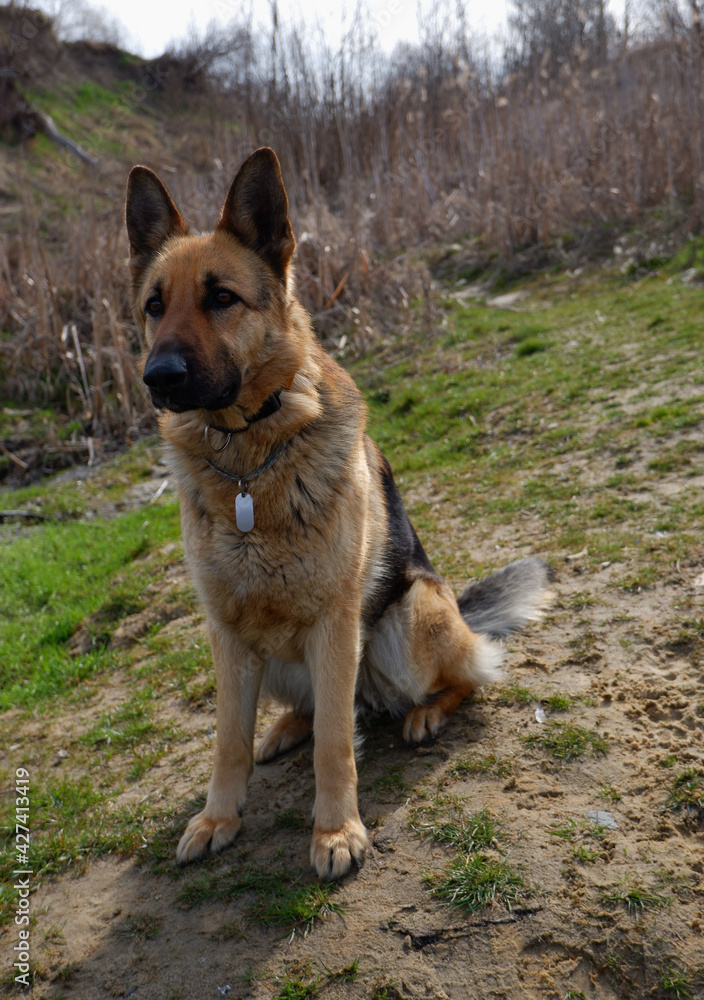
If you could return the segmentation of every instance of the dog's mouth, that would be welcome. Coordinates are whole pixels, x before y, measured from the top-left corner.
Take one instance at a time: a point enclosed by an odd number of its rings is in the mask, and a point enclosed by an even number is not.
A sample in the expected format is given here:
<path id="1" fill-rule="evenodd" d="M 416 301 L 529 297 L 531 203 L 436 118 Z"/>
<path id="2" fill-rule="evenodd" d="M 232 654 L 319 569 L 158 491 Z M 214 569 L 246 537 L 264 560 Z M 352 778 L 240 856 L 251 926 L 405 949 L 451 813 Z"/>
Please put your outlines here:
<path id="1" fill-rule="evenodd" d="M 156 409 L 179 413 L 197 409 L 204 409 L 213 411 L 227 408 L 235 402 L 239 394 L 241 386 L 239 378 L 226 391 L 217 396 L 207 395 L 201 392 L 195 391 L 161 392 L 149 386 L 151 399 Z"/>
<path id="2" fill-rule="evenodd" d="M 238 370 L 230 370 L 225 377 L 213 378 L 210 372 L 203 372 L 189 359 L 180 354 L 162 352 L 150 357 L 145 367 L 143 379 L 150 392 L 153 405 L 158 409 L 179 413 L 197 409 L 216 410 L 224 409 L 236 401 L 241 389 L 242 378 Z"/>

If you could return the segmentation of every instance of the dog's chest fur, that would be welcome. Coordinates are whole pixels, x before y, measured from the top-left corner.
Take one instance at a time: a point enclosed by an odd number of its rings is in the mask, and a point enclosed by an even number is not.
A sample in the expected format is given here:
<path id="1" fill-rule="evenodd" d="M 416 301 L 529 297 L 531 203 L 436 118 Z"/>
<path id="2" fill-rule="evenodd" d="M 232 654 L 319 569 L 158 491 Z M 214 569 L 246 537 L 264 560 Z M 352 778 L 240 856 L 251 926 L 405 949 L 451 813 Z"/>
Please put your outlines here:
<path id="1" fill-rule="evenodd" d="M 355 575 L 369 547 L 363 544 L 367 521 L 368 467 L 365 459 L 361 426 L 347 414 L 346 427 L 324 420 L 291 443 L 284 456 L 274 466 L 251 483 L 256 528 L 245 534 L 236 529 L 235 516 L 236 483 L 223 479 L 206 465 L 204 457 L 186 456 L 173 447 L 171 457 L 179 485 L 184 546 L 194 583 L 211 618 L 231 627 L 242 641 L 264 657 L 303 658 L 306 633 L 323 614 L 335 595 L 343 594 L 351 576 Z"/>

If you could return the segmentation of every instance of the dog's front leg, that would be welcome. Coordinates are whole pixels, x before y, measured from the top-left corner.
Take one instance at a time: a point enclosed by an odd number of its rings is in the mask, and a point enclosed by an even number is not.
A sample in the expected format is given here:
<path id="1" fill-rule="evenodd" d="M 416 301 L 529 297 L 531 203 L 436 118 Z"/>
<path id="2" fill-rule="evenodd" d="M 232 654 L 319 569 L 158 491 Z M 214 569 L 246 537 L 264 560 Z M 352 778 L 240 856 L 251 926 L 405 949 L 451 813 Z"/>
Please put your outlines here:
<path id="1" fill-rule="evenodd" d="M 253 743 L 258 696 L 264 669 L 264 661 L 241 643 L 223 626 L 211 623 L 209 630 L 217 683 L 216 717 L 217 725 L 217 742 L 215 760 L 205 808 L 190 820 L 177 848 L 177 861 L 182 864 L 195 860 L 209 852 L 216 853 L 229 845 L 239 832 L 248 783 L 253 767 Z"/>
<path id="2" fill-rule="evenodd" d="M 315 815 L 311 852 L 311 861 L 320 878 L 340 878 L 350 869 L 352 862 L 362 863 L 367 845 L 367 833 L 359 817 L 357 801 L 357 777 L 354 757 L 355 687 L 360 651 L 360 629 L 359 602 L 352 601 L 336 609 L 313 627 L 306 643 L 306 651 L 314 688 L 314 761 L 316 785 Z"/>

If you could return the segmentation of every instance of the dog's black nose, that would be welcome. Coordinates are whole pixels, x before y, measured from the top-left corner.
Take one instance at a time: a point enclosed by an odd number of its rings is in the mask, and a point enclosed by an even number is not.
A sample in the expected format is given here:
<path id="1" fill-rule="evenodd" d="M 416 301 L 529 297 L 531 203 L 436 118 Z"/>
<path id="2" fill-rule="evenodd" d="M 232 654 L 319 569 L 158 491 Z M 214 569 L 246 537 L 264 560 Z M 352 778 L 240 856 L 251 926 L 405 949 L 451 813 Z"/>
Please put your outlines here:
<path id="1" fill-rule="evenodd" d="M 160 352 L 149 359 L 144 370 L 143 381 L 149 388 L 161 396 L 167 396 L 172 392 L 185 384 L 188 376 L 187 364 L 183 356 L 176 351 Z"/>

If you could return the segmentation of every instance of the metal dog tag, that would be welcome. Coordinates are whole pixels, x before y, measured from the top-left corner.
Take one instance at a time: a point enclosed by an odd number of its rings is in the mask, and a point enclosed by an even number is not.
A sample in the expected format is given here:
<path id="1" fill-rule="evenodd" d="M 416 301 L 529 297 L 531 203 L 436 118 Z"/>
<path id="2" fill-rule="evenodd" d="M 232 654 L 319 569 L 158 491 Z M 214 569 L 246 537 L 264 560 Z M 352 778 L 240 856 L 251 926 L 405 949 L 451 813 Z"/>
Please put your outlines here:
<path id="1" fill-rule="evenodd" d="M 239 530 L 243 532 L 248 532 L 254 527 L 253 505 L 252 496 L 248 493 L 238 493 L 236 497 L 236 524 Z"/>

